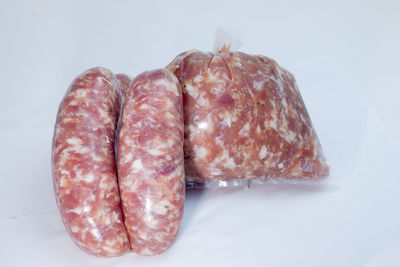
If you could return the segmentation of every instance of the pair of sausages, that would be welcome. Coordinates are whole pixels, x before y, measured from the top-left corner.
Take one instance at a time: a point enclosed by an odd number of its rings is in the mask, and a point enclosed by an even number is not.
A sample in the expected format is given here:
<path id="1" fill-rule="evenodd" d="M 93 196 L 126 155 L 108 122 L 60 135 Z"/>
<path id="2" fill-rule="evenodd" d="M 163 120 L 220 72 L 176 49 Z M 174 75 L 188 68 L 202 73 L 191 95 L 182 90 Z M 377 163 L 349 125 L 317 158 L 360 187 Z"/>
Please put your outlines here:
<path id="1" fill-rule="evenodd" d="M 179 82 L 173 73 L 165 69 L 160 69 L 143 73 L 129 83 L 129 77 L 122 75 L 115 76 L 112 72 L 104 68 L 94 68 L 84 72 L 75 79 L 61 102 L 57 116 L 52 147 L 52 168 L 56 198 L 64 225 L 74 242 L 83 250 L 93 255 L 106 257 L 119 256 L 131 250 L 142 255 L 152 255 L 161 253 L 170 247 L 177 235 L 182 217 L 185 191 L 183 149 L 183 125 L 182 94 Z"/>

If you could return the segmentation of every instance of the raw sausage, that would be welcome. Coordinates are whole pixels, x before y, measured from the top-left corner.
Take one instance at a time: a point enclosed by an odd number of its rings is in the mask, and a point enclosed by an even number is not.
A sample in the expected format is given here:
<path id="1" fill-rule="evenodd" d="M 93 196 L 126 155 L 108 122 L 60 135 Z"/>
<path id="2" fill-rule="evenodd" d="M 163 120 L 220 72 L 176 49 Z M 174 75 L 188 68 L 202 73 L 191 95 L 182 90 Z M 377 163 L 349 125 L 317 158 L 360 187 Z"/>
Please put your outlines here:
<path id="1" fill-rule="evenodd" d="M 172 72 L 163 69 L 142 73 L 132 81 L 128 89 L 123 109 L 121 130 L 119 135 L 118 152 L 118 171 L 125 222 L 133 251 L 143 255 L 151 255 L 158 254 L 169 248 L 177 235 L 182 217 L 185 190 L 184 186 L 183 133 L 182 97 L 179 82 Z"/>
<path id="2" fill-rule="evenodd" d="M 218 53 L 211 53 L 196 51 L 190 51 L 180 54 L 166 67 L 174 72 L 180 81 L 183 92 L 185 135 L 184 149 L 186 178 L 188 183 L 201 184 L 206 182 L 223 180 L 265 178 L 300 178 L 315 179 L 327 176 L 330 170 L 325 162 L 321 147 L 293 75 L 281 67 L 272 59 L 262 56 L 254 56 L 239 52 L 233 52 L 223 49 Z"/>
<path id="3" fill-rule="evenodd" d="M 170 247 L 177 235 L 182 217 L 185 192 L 183 148 L 183 125 L 182 96 L 179 82 L 172 72 L 165 69 L 159 69 L 142 73 L 131 82 L 127 92 L 122 115 L 122 122 L 119 135 L 118 152 L 118 174 L 125 221 L 133 251 L 142 255 L 152 255 L 161 253 Z"/>
<path id="4" fill-rule="evenodd" d="M 127 252 L 130 248 L 127 232 L 124 225 L 117 181 L 114 149 L 115 135 L 120 106 L 120 96 L 116 78 L 109 70 L 98 67 L 86 71 L 75 79 L 61 102 L 57 116 L 54 132 L 52 148 L 52 171 L 56 198 L 64 225 L 74 242 L 83 250 L 94 255 L 108 257 L 121 255 Z"/>

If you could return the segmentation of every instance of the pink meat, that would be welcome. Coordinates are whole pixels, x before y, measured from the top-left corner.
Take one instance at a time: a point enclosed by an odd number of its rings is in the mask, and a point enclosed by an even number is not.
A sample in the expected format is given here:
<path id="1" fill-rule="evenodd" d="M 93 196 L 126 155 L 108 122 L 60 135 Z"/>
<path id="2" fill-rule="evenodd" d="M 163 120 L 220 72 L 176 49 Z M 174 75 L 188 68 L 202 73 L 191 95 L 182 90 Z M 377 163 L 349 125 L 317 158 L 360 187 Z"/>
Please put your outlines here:
<path id="1" fill-rule="evenodd" d="M 123 108 L 122 123 L 119 135 L 118 152 L 118 174 L 125 221 L 133 251 L 143 255 L 151 255 L 160 254 L 171 246 L 177 235 L 182 217 L 185 192 L 183 146 L 183 123 L 182 96 L 179 82 L 172 72 L 165 69 L 152 70 L 138 76 L 130 83 Z"/>
<path id="2" fill-rule="evenodd" d="M 330 170 L 325 162 L 321 147 L 293 75 L 281 67 L 272 59 L 262 56 L 254 56 L 239 52 L 223 51 L 216 53 L 208 53 L 197 51 L 188 51 L 177 56 L 167 68 L 174 72 L 181 84 L 183 92 L 185 135 L 184 145 L 186 178 L 188 183 L 200 183 L 221 180 L 264 178 L 268 177 L 281 178 L 300 178 L 315 179 L 327 176 Z"/>
<path id="3" fill-rule="evenodd" d="M 121 255 L 127 252 L 130 248 L 127 232 L 123 222 L 123 218 L 117 181 L 114 145 L 115 135 L 120 105 L 120 97 L 116 80 L 114 76 L 109 70 L 102 68 L 94 68 L 86 71 L 73 81 L 60 105 L 55 126 L 52 149 L 52 167 L 55 193 L 62 220 L 73 241 L 83 250 L 93 255 L 108 257 Z"/>

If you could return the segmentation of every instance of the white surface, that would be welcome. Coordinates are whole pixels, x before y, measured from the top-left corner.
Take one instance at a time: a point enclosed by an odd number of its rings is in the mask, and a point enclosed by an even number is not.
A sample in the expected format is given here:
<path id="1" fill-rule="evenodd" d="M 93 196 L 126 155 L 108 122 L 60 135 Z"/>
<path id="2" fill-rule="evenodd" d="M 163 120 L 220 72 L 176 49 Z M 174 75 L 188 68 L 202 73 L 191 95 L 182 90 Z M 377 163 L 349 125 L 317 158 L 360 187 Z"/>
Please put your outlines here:
<path id="1" fill-rule="evenodd" d="M 399 84 L 400 56 L 399 51 L 400 5 L 398 1 L 285 1 L 203 1 L 194 2 L 176 1 L 16 1 L 1 1 L 0 25 L 0 175 L 2 183 L 0 194 L 1 217 L 0 266 L 284 266 L 400 266 L 400 174 L 399 170 L 400 132 Z M 179 53 L 192 48 L 211 50 L 214 43 L 214 34 L 217 26 L 238 31 L 242 42 L 241 50 L 250 53 L 268 55 L 294 74 L 336 177 L 327 186 L 265 185 L 248 189 L 194 190 L 188 192 L 181 231 L 173 247 L 162 256 L 144 257 L 131 254 L 119 258 L 101 259 L 82 253 L 70 240 L 60 220 L 53 193 L 50 165 L 50 148 L 53 126 L 59 102 L 70 83 L 81 71 L 94 66 L 104 66 L 116 72 L 124 72 L 133 75 L 152 68 L 163 67 Z"/>

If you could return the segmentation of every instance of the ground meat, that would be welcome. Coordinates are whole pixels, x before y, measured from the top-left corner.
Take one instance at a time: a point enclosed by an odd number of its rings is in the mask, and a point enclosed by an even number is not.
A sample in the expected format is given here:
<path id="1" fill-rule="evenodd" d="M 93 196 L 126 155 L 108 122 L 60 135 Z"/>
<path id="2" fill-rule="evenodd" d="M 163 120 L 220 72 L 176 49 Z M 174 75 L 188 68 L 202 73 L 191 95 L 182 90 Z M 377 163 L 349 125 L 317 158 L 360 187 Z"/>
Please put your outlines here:
<path id="1" fill-rule="evenodd" d="M 124 225 L 117 181 L 114 146 L 115 133 L 120 106 L 120 97 L 115 77 L 111 72 L 103 68 L 94 68 L 84 72 L 74 80 L 61 103 L 58 112 L 54 133 L 52 151 L 52 166 L 56 198 L 63 222 L 73 241 L 82 249 L 91 254 L 108 257 L 121 255 L 127 252 L 130 248 L 126 229 Z"/>
<path id="2" fill-rule="evenodd" d="M 183 94 L 185 133 L 184 147 L 185 159 L 185 170 L 187 182 L 202 183 L 207 181 L 241 179 L 265 178 L 269 177 L 280 178 L 302 178 L 315 179 L 327 176 L 330 170 L 325 162 L 321 147 L 293 75 L 281 67 L 272 59 L 262 56 L 254 56 L 239 52 L 223 51 L 216 53 L 209 53 L 197 51 L 188 51 L 177 56 L 167 68 L 174 72 L 181 83 Z"/>
<path id="3" fill-rule="evenodd" d="M 165 69 L 160 69 L 143 73 L 134 79 L 128 88 L 124 105 L 118 147 L 118 172 L 125 222 L 133 251 L 143 255 L 152 255 L 161 253 L 171 246 L 177 235 L 182 217 L 185 192 L 183 146 L 183 124 L 182 95 L 180 85 L 173 73 Z"/>

